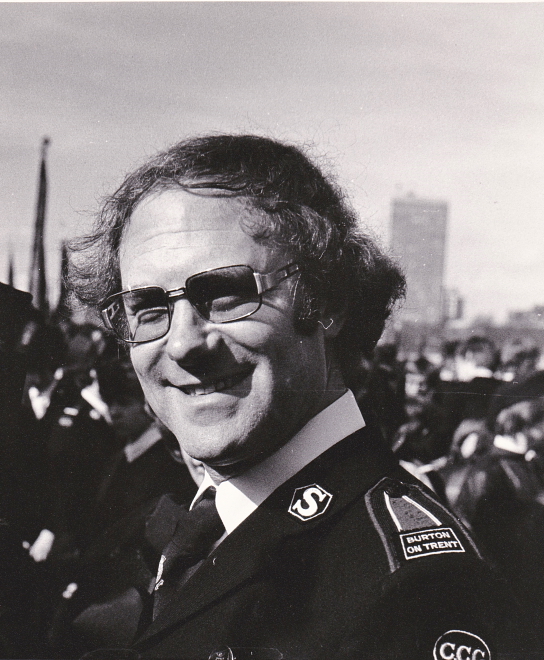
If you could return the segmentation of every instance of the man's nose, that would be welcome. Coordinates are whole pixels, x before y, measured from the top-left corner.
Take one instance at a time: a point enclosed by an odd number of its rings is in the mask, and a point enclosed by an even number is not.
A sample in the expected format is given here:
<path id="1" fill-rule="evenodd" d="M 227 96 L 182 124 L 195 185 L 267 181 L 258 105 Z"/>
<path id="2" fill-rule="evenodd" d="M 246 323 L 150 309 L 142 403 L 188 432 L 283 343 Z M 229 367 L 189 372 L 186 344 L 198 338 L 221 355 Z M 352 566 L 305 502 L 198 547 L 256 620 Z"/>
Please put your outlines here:
<path id="1" fill-rule="evenodd" d="M 214 341 L 210 334 L 207 321 L 201 317 L 186 299 L 179 299 L 173 305 L 170 330 L 167 336 L 166 351 L 170 358 L 177 362 L 186 364 L 194 362 L 201 355 L 213 347 Z"/>

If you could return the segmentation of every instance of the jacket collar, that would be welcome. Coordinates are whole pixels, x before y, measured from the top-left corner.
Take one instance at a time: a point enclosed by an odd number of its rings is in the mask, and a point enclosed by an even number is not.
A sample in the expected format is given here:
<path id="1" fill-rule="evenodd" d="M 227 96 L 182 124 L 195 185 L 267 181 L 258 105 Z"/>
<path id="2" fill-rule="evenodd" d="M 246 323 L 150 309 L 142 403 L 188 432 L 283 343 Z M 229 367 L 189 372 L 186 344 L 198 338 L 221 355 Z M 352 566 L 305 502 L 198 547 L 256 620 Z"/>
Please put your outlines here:
<path id="1" fill-rule="evenodd" d="M 315 416 L 287 443 L 270 456 L 241 475 L 219 484 L 216 496 L 216 506 L 228 535 L 260 506 L 276 489 L 311 462 L 338 442 L 354 433 L 366 425 L 352 392 L 348 390 L 339 398 Z M 193 505 L 208 487 L 214 485 L 207 473 L 193 501 Z"/>
<path id="2" fill-rule="evenodd" d="M 278 547 L 287 538 L 306 534 L 317 527 L 327 523 L 355 499 L 363 494 L 397 465 L 391 453 L 384 449 L 380 435 L 365 427 L 336 444 L 309 464 L 283 484 L 222 542 L 183 586 L 164 613 L 157 618 L 137 642 L 138 646 L 170 626 L 176 625 L 250 578 L 272 561 Z M 303 520 L 289 512 L 298 494 L 316 485 L 331 496 L 329 504 L 322 514 Z"/>

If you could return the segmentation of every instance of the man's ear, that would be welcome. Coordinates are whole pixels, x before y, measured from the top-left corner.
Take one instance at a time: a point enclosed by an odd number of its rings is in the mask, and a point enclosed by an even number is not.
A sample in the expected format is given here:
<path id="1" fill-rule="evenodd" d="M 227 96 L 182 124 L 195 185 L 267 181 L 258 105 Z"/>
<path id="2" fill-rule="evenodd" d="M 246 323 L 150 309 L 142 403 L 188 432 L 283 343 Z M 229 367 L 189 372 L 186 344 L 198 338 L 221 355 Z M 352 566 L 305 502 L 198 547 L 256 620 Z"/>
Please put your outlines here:
<path id="1" fill-rule="evenodd" d="M 347 305 L 343 304 L 340 308 L 336 307 L 333 309 L 329 305 L 321 311 L 318 321 L 318 323 L 322 330 L 326 339 L 330 340 L 336 338 L 342 329 L 347 317 Z"/>

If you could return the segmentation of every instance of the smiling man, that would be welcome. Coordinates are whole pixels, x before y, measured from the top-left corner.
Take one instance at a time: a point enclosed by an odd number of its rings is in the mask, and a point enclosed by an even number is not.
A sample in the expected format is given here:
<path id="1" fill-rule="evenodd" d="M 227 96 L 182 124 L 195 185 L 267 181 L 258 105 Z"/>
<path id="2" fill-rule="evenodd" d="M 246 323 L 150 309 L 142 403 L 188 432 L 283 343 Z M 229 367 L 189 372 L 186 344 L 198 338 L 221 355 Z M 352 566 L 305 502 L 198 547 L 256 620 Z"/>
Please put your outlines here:
<path id="1" fill-rule="evenodd" d="M 130 644 L 141 657 L 204 660 L 209 657 L 300 660 L 462 658 L 490 659 L 508 636 L 494 597 L 492 581 L 470 536 L 426 488 L 399 468 L 370 421 L 362 416 L 346 383 L 359 358 L 373 349 L 395 302 L 404 294 L 402 273 L 362 230 L 343 193 L 297 148 L 257 136 L 211 136 L 181 142 L 135 171 L 105 203 L 94 234 L 81 242 L 71 276 L 78 298 L 100 309 L 106 326 L 127 346 L 150 407 L 177 438 L 183 451 L 207 470 L 190 510 L 162 502 L 147 520 L 146 541 L 161 552 L 148 583 L 112 597 L 106 610 L 92 621 L 94 639 L 109 647 Z"/>
<path id="2" fill-rule="evenodd" d="M 166 290 L 174 290 L 196 273 L 206 273 L 199 278 L 215 278 L 203 286 L 219 289 L 232 282 L 241 288 L 242 300 L 236 300 L 231 291 L 220 291 L 220 299 L 203 302 L 202 307 L 195 309 L 188 299 L 181 299 L 173 306 L 169 332 L 165 336 L 133 347 L 132 358 L 150 405 L 159 417 L 182 442 L 184 448 L 192 457 L 202 461 L 221 479 L 239 473 L 283 445 L 314 416 L 342 393 L 332 365 L 328 365 L 324 349 L 325 335 L 334 336 L 341 327 L 339 320 L 326 331 L 300 335 L 295 331 L 293 300 L 301 271 L 288 252 L 255 240 L 243 229 L 264 221 L 244 200 L 227 198 L 215 192 L 174 189 L 151 194 L 135 208 L 121 244 L 120 261 L 123 288 L 131 290 L 157 284 Z M 253 302 L 254 273 L 276 275 L 276 284 L 266 292 L 259 310 L 247 315 L 256 306 Z M 155 309 L 142 311 L 137 306 L 131 321 L 133 328 L 144 325 L 156 326 Z M 224 316 L 225 322 L 212 322 L 210 303 Z M 246 317 L 230 320 L 230 315 Z"/>

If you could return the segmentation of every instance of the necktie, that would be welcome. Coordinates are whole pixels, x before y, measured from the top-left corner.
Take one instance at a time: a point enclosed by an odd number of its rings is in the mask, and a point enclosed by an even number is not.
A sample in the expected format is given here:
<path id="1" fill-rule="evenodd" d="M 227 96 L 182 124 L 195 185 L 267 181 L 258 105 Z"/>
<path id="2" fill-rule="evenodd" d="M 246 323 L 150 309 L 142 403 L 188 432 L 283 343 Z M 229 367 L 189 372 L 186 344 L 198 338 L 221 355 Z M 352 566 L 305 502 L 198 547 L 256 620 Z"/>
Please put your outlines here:
<path id="1" fill-rule="evenodd" d="M 225 530 L 215 505 L 215 488 L 210 487 L 203 494 L 199 500 L 191 510 L 180 509 L 176 527 L 171 539 L 163 551 L 160 561 L 155 589 L 153 612 L 153 620 L 165 609 L 177 590 L 191 574 L 189 570 L 205 558 L 209 553 L 214 543 L 221 537 Z"/>

